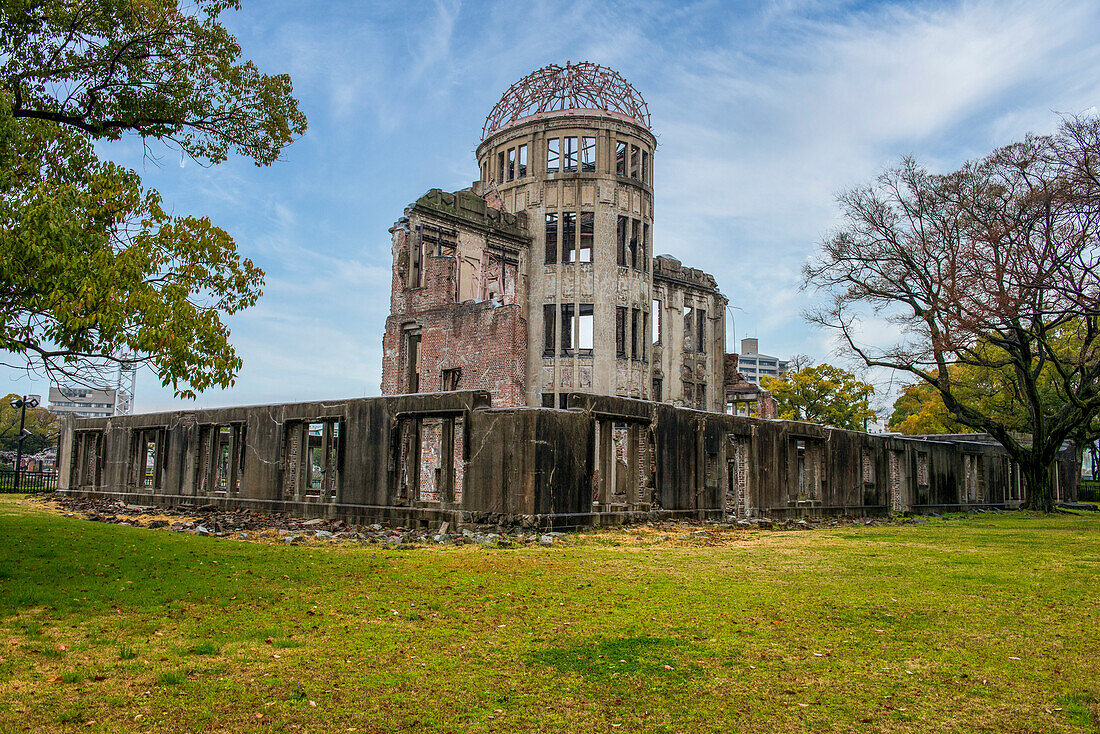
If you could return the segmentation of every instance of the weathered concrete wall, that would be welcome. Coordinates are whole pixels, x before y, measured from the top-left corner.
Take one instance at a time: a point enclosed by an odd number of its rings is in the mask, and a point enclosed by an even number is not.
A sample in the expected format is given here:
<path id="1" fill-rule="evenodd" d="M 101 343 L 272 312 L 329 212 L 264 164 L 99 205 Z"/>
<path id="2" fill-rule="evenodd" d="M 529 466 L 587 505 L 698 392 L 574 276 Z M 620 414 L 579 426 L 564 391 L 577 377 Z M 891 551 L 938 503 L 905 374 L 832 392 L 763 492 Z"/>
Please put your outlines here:
<path id="1" fill-rule="evenodd" d="M 773 421 L 686 409 L 662 403 L 576 393 L 569 395 L 569 409 L 492 408 L 486 391 L 452 392 L 179 412 L 65 421 L 59 458 L 62 491 L 111 495 L 134 503 L 210 504 L 308 516 L 340 517 L 353 522 L 389 520 L 404 523 L 511 523 L 563 527 L 619 523 L 658 517 L 674 517 L 872 515 L 898 511 L 928 512 L 976 507 L 1017 507 L 1026 492 L 1018 472 L 1001 448 L 975 436 L 935 440 L 878 436 L 787 421 Z M 1058 466 L 1058 497 L 1068 502 L 1077 499 L 1078 464 L 1075 450 L 1067 448 Z"/>

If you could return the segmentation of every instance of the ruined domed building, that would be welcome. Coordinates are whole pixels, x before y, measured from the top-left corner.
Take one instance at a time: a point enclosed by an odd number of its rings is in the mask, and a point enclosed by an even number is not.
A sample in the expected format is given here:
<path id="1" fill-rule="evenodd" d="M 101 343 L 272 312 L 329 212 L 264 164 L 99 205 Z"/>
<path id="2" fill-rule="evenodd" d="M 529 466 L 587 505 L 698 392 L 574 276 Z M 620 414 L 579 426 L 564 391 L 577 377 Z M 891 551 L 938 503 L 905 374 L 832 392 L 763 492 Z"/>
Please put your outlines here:
<path id="1" fill-rule="evenodd" d="M 1027 498 L 1019 467 L 990 438 L 976 435 L 913 438 L 869 434 L 770 418 L 766 393 L 745 380 L 724 344 L 726 300 L 710 275 L 653 252 L 655 139 L 645 101 L 622 77 L 607 68 L 587 63 L 544 67 L 511 86 L 488 116 L 476 155 L 481 178 L 462 192 L 430 191 L 412 203 L 392 228 L 393 268 L 391 312 L 385 324 L 382 396 L 65 420 L 58 450 L 60 492 L 110 497 L 127 503 L 229 508 L 435 527 L 472 523 L 566 528 L 678 517 L 696 519 L 882 514 L 1018 506 Z M 1073 446 L 1066 446 L 1054 472 L 1056 497 L 1072 501 L 1077 495 L 1081 466 Z"/>
<path id="2" fill-rule="evenodd" d="M 488 115 L 476 154 L 480 177 L 469 189 L 451 193 L 432 190 L 411 205 L 393 228 L 393 290 L 384 339 L 383 395 L 468 389 L 488 389 L 494 406 L 565 408 L 570 393 L 590 393 L 669 402 L 710 411 L 724 410 L 725 299 L 711 276 L 667 256 L 653 257 L 655 140 L 645 99 L 614 70 L 590 63 L 545 66 L 512 85 Z"/>

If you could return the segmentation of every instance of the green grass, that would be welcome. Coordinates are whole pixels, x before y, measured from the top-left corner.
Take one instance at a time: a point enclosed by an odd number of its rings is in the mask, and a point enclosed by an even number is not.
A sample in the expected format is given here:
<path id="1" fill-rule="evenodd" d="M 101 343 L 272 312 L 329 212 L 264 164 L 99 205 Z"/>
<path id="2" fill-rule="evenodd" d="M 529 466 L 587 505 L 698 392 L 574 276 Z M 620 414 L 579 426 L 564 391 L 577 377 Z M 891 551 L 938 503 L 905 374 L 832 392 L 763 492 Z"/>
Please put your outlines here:
<path id="1" fill-rule="evenodd" d="M 228 731 L 405 732 L 810 732 L 1100 732 L 1100 517 L 999 514 L 936 520 L 920 525 L 847 527 L 809 532 L 724 531 L 693 537 L 692 529 L 636 529 L 583 534 L 551 548 L 423 548 L 415 551 L 244 543 L 64 518 L 14 496 L 0 498 L 0 731 L 154 732 Z"/>

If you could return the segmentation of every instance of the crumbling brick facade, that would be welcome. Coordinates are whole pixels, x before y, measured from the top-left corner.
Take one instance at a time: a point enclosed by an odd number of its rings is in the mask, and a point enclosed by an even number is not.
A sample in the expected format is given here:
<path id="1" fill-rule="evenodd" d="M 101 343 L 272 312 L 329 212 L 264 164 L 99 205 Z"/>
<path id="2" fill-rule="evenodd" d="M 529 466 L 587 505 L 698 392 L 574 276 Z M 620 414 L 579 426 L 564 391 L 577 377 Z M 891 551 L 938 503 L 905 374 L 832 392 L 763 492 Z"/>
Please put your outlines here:
<path id="1" fill-rule="evenodd" d="M 392 230 L 393 266 L 391 309 L 383 339 L 382 393 L 386 395 L 466 389 L 488 390 L 495 405 L 525 406 L 527 336 L 525 268 L 529 241 L 526 232 L 526 218 L 488 207 L 483 199 L 470 192 L 445 193 L 435 189 L 414 203 Z"/>

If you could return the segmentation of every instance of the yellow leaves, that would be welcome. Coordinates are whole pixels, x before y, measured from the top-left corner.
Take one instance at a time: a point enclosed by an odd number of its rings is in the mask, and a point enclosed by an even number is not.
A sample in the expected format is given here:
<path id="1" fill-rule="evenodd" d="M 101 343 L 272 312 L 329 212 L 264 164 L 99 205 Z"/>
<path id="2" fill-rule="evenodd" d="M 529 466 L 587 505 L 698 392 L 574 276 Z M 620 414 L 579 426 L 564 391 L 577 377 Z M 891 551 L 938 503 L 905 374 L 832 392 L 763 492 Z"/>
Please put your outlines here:
<path id="1" fill-rule="evenodd" d="M 869 402 L 874 393 L 873 386 L 856 379 L 851 373 L 828 364 L 823 364 L 788 373 L 784 378 L 764 378 L 761 386 L 770 391 L 778 404 L 780 417 L 789 420 L 800 420 L 853 430 L 863 430 L 865 421 L 873 420 L 875 416 Z"/>

